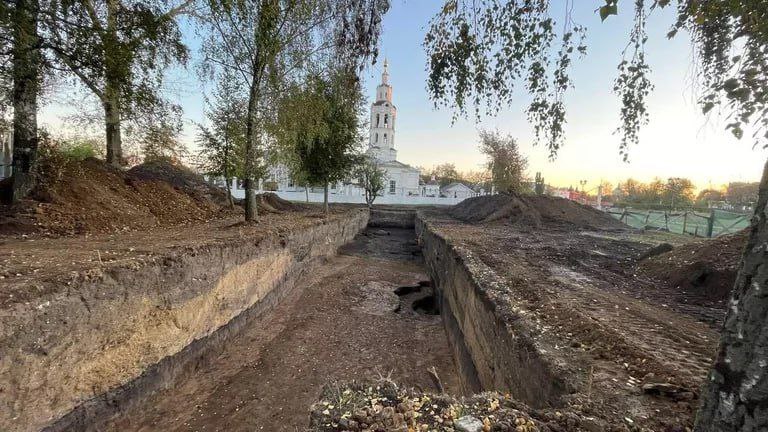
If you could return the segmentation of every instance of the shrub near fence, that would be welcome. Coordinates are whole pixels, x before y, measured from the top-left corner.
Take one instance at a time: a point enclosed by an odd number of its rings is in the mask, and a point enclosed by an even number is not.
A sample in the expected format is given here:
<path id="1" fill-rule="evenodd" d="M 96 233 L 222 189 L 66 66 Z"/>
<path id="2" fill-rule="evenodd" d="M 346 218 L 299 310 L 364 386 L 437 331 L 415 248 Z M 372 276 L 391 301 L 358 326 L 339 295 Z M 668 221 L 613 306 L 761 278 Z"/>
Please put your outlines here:
<path id="1" fill-rule="evenodd" d="M 625 209 L 613 208 L 607 210 L 607 213 L 628 225 L 636 228 L 661 230 L 681 234 L 686 234 L 704 237 L 714 237 L 739 231 L 749 226 L 750 217 L 746 214 L 730 212 L 714 209 L 708 212 L 692 211 L 670 211 Z"/>

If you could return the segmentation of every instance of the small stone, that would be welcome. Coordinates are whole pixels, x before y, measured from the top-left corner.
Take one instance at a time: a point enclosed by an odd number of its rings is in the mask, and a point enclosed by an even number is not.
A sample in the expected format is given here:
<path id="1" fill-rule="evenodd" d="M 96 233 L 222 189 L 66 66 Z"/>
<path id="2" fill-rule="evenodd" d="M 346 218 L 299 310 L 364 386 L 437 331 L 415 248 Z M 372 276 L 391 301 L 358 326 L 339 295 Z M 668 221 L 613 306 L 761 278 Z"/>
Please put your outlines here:
<path id="1" fill-rule="evenodd" d="M 454 421 L 454 429 L 458 432 L 481 432 L 483 429 L 483 423 L 478 419 L 472 416 L 464 416 Z"/>

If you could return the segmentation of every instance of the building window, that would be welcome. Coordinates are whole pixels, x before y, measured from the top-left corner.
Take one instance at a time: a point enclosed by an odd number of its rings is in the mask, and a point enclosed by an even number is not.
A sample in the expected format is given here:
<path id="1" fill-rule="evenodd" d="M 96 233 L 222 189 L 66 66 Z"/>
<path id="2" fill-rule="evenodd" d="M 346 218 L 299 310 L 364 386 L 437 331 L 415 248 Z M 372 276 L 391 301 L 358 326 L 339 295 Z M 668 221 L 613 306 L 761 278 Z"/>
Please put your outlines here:
<path id="1" fill-rule="evenodd" d="M 388 144 L 388 140 L 386 132 L 383 137 L 383 141 L 386 146 Z"/>
<path id="2" fill-rule="evenodd" d="M 385 128 L 388 127 L 389 119 L 389 115 L 387 114 L 385 114 L 384 119 L 384 126 Z"/>
<path id="3" fill-rule="evenodd" d="M 376 133 L 375 136 L 374 143 L 376 144 L 378 143 L 378 139 L 379 139 L 378 133 Z"/>
<path id="4" fill-rule="evenodd" d="M 390 180 L 389 185 L 389 193 L 391 194 L 395 194 L 396 192 L 396 181 L 394 180 Z"/>
<path id="5" fill-rule="evenodd" d="M 376 116 L 376 127 L 379 127 L 380 123 L 380 114 L 377 113 Z"/>

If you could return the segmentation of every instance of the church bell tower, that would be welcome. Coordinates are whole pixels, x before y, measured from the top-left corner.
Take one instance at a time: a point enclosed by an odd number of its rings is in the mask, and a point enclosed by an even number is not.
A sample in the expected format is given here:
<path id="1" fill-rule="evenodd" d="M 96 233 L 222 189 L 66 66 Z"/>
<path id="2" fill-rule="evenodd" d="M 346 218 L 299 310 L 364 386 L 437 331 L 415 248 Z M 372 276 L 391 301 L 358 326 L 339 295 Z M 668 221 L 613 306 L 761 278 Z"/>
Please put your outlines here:
<path id="1" fill-rule="evenodd" d="M 388 62 L 385 58 L 383 69 L 381 83 L 377 86 L 376 93 L 376 100 L 372 103 L 371 111 L 369 145 L 368 154 L 376 159 L 380 162 L 391 162 L 396 160 L 396 151 L 394 147 L 396 112 L 396 108 L 392 102 L 392 87 L 389 83 L 389 77 Z"/>

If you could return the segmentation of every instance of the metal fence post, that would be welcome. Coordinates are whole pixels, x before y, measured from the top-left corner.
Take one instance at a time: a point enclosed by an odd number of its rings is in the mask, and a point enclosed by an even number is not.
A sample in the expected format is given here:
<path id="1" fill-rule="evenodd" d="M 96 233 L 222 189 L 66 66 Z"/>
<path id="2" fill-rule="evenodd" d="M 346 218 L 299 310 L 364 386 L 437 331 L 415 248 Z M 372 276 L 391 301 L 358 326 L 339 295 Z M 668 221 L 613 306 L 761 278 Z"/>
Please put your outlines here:
<path id="1" fill-rule="evenodd" d="M 710 217 L 708 218 L 707 237 L 711 238 L 713 234 L 714 223 L 715 217 L 715 210 L 711 208 Z"/>
<path id="2" fill-rule="evenodd" d="M 683 220 L 683 228 L 682 233 L 685 234 L 686 234 L 687 222 L 687 211 L 684 211 Z"/>

